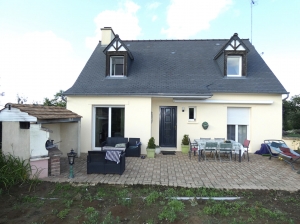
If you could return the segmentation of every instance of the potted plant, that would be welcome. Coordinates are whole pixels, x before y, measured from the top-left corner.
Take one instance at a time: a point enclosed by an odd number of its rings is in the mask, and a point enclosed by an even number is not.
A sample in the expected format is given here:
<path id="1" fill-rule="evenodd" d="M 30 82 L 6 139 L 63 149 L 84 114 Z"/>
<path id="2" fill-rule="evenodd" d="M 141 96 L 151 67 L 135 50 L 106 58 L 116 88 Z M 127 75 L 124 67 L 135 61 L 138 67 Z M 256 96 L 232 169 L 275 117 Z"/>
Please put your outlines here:
<path id="1" fill-rule="evenodd" d="M 182 141 L 181 150 L 182 148 L 182 153 L 187 154 L 189 151 L 189 136 L 185 134 L 183 137 Z"/>
<path id="2" fill-rule="evenodd" d="M 154 137 L 151 137 L 148 142 L 147 148 L 146 149 L 147 153 L 147 157 L 150 158 L 155 158 L 155 150 L 156 148 L 155 141 Z"/>
<path id="3" fill-rule="evenodd" d="M 162 151 L 161 150 L 159 145 L 156 145 L 155 153 L 158 154 Z"/>

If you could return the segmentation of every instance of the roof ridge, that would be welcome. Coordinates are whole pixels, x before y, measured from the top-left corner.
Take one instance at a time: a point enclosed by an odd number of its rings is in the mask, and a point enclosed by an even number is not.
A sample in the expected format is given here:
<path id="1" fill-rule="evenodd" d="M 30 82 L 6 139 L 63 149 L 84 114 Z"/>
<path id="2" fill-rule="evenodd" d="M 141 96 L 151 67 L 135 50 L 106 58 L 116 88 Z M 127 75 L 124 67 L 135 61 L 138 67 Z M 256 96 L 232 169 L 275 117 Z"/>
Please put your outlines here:
<path id="1" fill-rule="evenodd" d="M 227 39 L 155 39 L 149 40 L 151 39 L 147 40 L 121 40 L 124 42 L 139 42 L 154 41 L 152 42 L 159 41 L 227 41 L 231 38 Z M 249 40 L 249 38 L 239 38 L 242 40 Z"/>

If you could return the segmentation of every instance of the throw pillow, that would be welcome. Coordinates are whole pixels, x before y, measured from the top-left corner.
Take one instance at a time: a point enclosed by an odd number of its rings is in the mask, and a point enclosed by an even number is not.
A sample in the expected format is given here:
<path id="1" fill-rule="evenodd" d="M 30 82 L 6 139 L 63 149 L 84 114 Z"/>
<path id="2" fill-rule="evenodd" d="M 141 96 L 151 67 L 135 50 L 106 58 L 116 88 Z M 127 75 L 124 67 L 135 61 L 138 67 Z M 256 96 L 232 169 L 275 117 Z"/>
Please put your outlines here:
<path id="1" fill-rule="evenodd" d="M 126 148 L 126 143 L 119 143 L 115 145 L 115 148 Z"/>

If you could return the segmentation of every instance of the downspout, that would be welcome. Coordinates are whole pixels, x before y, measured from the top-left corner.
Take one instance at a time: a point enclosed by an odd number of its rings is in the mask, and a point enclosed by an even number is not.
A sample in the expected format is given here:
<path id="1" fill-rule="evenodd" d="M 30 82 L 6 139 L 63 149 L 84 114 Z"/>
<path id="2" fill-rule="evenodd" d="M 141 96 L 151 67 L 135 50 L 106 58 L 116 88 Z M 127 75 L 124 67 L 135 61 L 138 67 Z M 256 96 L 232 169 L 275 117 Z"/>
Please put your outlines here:
<path id="1" fill-rule="evenodd" d="M 287 96 L 282 100 L 285 101 L 289 96 L 290 92 L 287 92 Z"/>

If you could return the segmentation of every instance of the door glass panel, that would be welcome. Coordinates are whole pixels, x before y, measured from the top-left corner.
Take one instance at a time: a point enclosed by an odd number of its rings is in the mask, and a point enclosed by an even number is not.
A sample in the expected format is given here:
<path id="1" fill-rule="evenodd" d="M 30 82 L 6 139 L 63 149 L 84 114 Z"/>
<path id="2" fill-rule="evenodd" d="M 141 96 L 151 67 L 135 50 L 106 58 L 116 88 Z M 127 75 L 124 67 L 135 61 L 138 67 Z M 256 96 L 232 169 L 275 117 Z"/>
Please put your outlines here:
<path id="1" fill-rule="evenodd" d="M 238 128 L 238 142 L 242 144 L 243 144 L 244 140 L 247 139 L 247 125 L 239 125 Z"/>
<path id="2" fill-rule="evenodd" d="M 111 111 L 111 137 L 124 137 L 124 108 L 112 108 Z"/>
<path id="3" fill-rule="evenodd" d="M 235 125 L 227 125 L 227 139 L 232 140 L 236 141 L 235 140 Z"/>
<path id="4" fill-rule="evenodd" d="M 110 108 L 96 108 L 96 112 L 95 127 L 96 128 L 95 133 L 95 145 L 96 147 L 100 147 L 100 143 L 101 143 L 106 140 L 106 139 L 108 136 L 108 109 Z"/>

